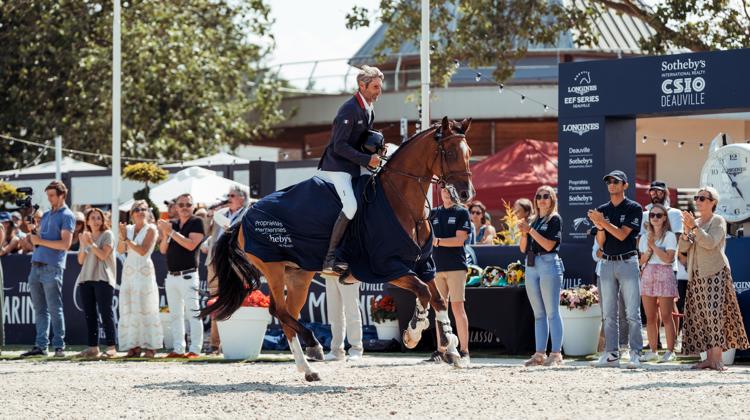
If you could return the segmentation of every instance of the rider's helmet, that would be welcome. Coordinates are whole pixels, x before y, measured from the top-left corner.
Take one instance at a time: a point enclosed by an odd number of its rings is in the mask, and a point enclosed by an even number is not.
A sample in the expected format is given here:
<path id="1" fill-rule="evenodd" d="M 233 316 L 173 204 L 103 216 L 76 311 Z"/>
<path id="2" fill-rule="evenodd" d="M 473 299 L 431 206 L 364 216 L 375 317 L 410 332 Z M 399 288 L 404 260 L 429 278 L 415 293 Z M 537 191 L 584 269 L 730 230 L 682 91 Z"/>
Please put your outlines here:
<path id="1" fill-rule="evenodd" d="M 378 131 L 374 130 L 368 130 L 363 133 L 360 142 L 360 148 L 363 153 L 372 154 L 379 154 L 384 148 L 384 137 L 382 133 Z"/>

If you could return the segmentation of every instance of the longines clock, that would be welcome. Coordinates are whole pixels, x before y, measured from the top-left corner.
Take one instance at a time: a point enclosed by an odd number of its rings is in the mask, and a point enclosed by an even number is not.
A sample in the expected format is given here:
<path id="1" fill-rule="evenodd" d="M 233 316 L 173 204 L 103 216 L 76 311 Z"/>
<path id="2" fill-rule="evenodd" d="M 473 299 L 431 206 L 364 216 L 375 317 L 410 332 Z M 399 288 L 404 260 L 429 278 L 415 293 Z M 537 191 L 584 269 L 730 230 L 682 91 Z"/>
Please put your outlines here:
<path id="1" fill-rule="evenodd" d="M 741 222 L 750 218 L 750 144 L 741 143 L 727 144 L 727 138 L 726 134 L 720 134 L 711 143 L 708 157 L 703 167 L 700 178 L 700 185 L 710 186 L 716 188 L 720 195 L 720 200 L 715 213 L 724 217 L 728 222 L 735 223 Z"/>

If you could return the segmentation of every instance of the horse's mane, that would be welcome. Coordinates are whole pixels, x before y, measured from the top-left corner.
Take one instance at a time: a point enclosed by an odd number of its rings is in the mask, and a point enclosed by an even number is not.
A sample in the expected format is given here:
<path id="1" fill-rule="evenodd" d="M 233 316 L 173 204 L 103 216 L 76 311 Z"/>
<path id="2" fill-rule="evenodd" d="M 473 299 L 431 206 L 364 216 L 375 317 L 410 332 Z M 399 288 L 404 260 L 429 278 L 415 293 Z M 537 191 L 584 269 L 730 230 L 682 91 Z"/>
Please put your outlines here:
<path id="1" fill-rule="evenodd" d="M 398 147 L 396 151 L 391 155 L 386 165 L 392 160 L 396 158 L 402 150 L 407 149 L 409 145 L 413 143 L 416 139 L 425 134 L 431 131 L 440 129 L 441 124 L 438 122 L 425 129 L 414 134 L 405 141 L 401 143 Z M 460 123 L 454 121 L 450 121 L 450 127 L 460 134 L 464 134 L 463 128 Z"/>

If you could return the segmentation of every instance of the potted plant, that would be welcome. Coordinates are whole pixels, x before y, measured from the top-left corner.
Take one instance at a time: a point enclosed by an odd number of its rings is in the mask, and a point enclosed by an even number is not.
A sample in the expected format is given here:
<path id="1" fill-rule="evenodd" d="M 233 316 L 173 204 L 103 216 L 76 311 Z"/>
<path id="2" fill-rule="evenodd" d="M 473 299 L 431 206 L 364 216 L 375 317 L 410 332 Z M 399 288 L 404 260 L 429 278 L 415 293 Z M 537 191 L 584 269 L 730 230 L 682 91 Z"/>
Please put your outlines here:
<path id="1" fill-rule="evenodd" d="M 372 300 L 371 305 L 371 318 L 375 326 L 379 340 L 387 340 L 394 339 L 399 340 L 400 334 L 396 308 L 393 298 L 390 296 L 384 296 Z"/>
<path id="2" fill-rule="evenodd" d="M 564 328 L 563 349 L 568 356 L 580 356 L 596 353 L 598 344 L 602 318 L 598 288 L 593 285 L 583 285 L 579 287 L 562 290 L 560 294 L 560 310 Z"/>
<path id="3" fill-rule="evenodd" d="M 165 305 L 166 306 L 160 306 L 159 311 L 159 315 L 163 331 L 163 341 L 165 349 L 172 349 L 173 345 L 172 333 L 170 312 L 169 307 Z"/>
<path id="4" fill-rule="evenodd" d="M 217 322 L 223 355 L 225 359 L 238 360 L 256 360 L 260 353 L 268 324 L 272 320 L 269 312 L 270 298 L 258 290 L 253 290 L 244 300 L 241 307 L 227 320 Z"/>

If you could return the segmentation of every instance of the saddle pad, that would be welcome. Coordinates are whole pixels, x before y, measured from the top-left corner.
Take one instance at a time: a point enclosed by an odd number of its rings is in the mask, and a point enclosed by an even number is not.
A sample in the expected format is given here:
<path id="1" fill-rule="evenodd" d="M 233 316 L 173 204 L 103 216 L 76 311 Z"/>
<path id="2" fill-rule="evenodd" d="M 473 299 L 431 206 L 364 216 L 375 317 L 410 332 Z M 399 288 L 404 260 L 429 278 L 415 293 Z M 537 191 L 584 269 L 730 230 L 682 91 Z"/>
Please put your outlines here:
<path id="1" fill-rule="evenodd" d="M 267 196 L 248 209 L 242 220 L 246 251 L 267 262 L 289 261 L 308 271 L 321 271 L 333 226 L 341 210 L 342 206 L 333 186 L 317 177 L 312 178 Z M 377 177 L 362 176 L 354 180 L 355 194 L 358 198 L 358 210 L 339 246 L 338 255 L 348 262 L 353 275 L 360 281 L 368 283 L 385 283 L 407 274 L 415 274 L 424 281 L 433 280 L 435 271 L 432 256 L 432 239 L 428 241 L 422 249 L 414 243 L 401 226 L 396 218 Z"/>

